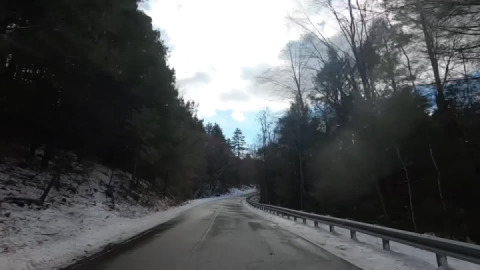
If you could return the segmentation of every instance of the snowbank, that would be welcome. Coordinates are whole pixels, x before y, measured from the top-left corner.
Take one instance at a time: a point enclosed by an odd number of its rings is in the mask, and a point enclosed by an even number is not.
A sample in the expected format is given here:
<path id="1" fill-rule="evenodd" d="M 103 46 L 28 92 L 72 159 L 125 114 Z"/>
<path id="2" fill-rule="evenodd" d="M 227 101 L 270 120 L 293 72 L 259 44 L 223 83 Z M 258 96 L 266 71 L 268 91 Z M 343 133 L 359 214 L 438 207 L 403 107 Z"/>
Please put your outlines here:
<path id="1" fill-rule="evenodd" d="M 121 242 L 171 219 L 177 216 L 182 212 L 200 204 L 228 197 L 246 194 L 253 192 L 253 188 L 231 189 L 229 193 L 218 197 L 200 199 L 188 201 L 177 207 L 169 207 L 170 202 L 144 197 L 134 200 L 129 197 L 116 196 L 114 204 L 105 193 L 105 185 L 110 179 L 109 169 L 98 165 L 90 175 L 89 180 L 85 181 L 85 175 L 69 175 L 61 181 L 63 185 L 59 190 L 52 189 L 43 207 L 33 204 L 20 206 L 16 204 L 3 202 L 0 207 L 0 268 L 4 270 L 37 269 L 53 269 L 68 265 L 84 257 L 100 251 L 109 245 Z M 33 172 L 16 166 L 8 166 L 0 164 L 0 199 L 3 200 L 8 197 L 37 198 L 41 195 L 45 182 L 51 176 L 45 175 L 37 175 Z M 122 185 L 126 183 L 121 177 L 121 172 L 115 176 L 115 192 L 120 193 Z M 148 207 L 137 202 L 152 200 Z M 137 196 L 146 196 L 142 193 Z M 72 189 L 71 193 L 67 192 Z"/>
<path id="2" fill-rule="evenodd" d="M 347 261 L 363 269 L 381 270 L 390 269 L 437 270 L 435 254 L 430 252 L 390 241 L 391 251 L 386 251 L 382 249 L 381 239 L 357 232 L 357 240 L 351 240 L 349 230 L 335 227 L 335 234 L 330 233 L 327 225 L 319 224 L 319 228 L 315 228 L 312 221 L 307 221 L 307 225 L 273 215 L 252 207 L 243 201 L 249 209 L 273 223 L 273 225 L 297 235 L 310 242 Z M 458 270 L 480 270 L 480 265 L 473 264 L 448 257 L 448 261 L 450 268 Z"/>

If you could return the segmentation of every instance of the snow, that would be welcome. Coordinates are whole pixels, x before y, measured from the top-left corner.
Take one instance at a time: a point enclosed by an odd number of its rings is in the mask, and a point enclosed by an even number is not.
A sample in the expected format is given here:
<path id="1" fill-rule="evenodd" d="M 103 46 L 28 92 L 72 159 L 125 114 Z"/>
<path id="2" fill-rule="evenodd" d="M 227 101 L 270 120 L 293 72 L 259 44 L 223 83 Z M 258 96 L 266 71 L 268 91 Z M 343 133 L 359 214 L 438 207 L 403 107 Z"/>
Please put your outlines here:
<path id="1" fill-rule="evenodd" d="M 50 175 L 37 175 L 33 172 L 5 162 L 0 165 L 0 201 L 3 201 L 0 206 L 0 266 L 1 270 L 52 269 L 63 267 L 85 257 L 96 253 L 113 244 L 122 242 L 175 217 L 184 211 L 201 204 L 215 200 L 247 194 L 256 191 L 252 188 L 231 189 L 229 193 L 218 197 L 199 199 L 185 202 L 178 206 L 172 207 L 172 200 L 160 200 L 152 195 L 144 194 L 149 187 L 143 181 L 144 189 L 135 200 L 128 196 L 120 196 L 129 178 L 121 172 L 116 172 L 113 183 L 115 190 L 115 205 L 105 193 L 105 187 L 110 178 L 109 168 L 96 165 L 87 178 L 84 174 L 71 174 L 61 179 L 62 186 L 57 190 L 53 188 L 46 200 L 45 206 L 29 205 L 20 206 L 4 201 L 7 197 L 39 198 L 47 180 L 50 179 Z"/>
<path id="2" fill-rule="evenodd" d="M 350 239 L 350 231 L 335 226 L 335 233 L 330 233 L 328 225 L 319 224 L 318 228 L 314 227 L 313 221 L 309 221 L 304 225 L 301 221 L 297 222 L 265 212 L 248 205 L 244 199 L 243 203 L 252 211 L 273 223 L 272 226 L 280 228 L 290 232 L 361 268 L 374 270 L 397 269 L 426 270 L 434 270 L 439 268 L 436 265 L 436 257 L 434 253 L 391 241 L 390 242 L 391 251 L 386 251 L 382 249 L 382 242 L 380 238 L 356 232 L 357 240 Z M 480 270 L 480 265 L 474 264 L 448 257 L 449 268 L 457 270 Z"/>

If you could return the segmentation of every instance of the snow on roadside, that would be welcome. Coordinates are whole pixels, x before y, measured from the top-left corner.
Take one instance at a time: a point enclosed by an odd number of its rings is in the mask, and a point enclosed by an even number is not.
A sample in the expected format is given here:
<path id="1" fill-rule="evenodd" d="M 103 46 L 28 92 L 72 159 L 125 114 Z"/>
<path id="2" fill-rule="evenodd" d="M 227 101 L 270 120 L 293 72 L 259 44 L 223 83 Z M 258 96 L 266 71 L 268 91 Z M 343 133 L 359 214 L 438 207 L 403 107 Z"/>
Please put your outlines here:
<path id="1" fill-rule="evenodd" d="M 106 184 L 110 179 L 110 173 L 108 168 L 97 165 L 89 175 L 81 174 L 70 174 L 61 179 L 62 187 L 52 189 L 43 206 L 32 204 L 17 205 L 4 200 L 9 197 L 22 198 L 38 198 L 51 175 L 38 175 L 34 172 L 6 162 L 0 165 L 0 201 L 4 201 L 0 204 L 0 270 L 53 269 L 69 265 L 77 260 L 100 251 L 109 245 L 121 242 L 171 219 L 177 216 L 184 211 L 200 204 L 228 197 L 237 196 L 254 192 L 253 188 L 231 189 L 229 193 L 218 197 L 199 199 L 185 202 L 176 207 L 168 207 L 172 202 L 159 200 L 148 193 L 148 186 L 143 187 L 142 193 L 136 195 L 135 199 L 130 196 L 120 196 L 128 188 L 129 178 L 121 172 L 116 173 L 112 182 L 114 187 L 115 203 L 105 194 Z"/>
<path id="2" fill-rule="evenodd" d="M 273 226 L 277 226 L 301 237 L 337 256 L 363 269 L 379 270 L 392 269 L 431 270 L 437 270 L 435 254 L 430 252 L 394 242 L 390 242 L 392 251 L 386 251 L 382 249 L 381 239 L 368 235 L 357 232 L 357 240 L 350 240 L 349 230 L 335 227 L 335 234 L 329 232 L 328 225 L 319 224 L 319 228 L 315 228 L 312 221 L 307 221 L 306 225 L 298 222 L 270 214 L 255 208 L 247 204 L 245 200 L 243 202 L 252 211 L 273 223 Z M 448 263 L 451 268 L 457 270 L 480 270 L 480 265 L 470 263 L 448 257 Z"/>
<path id="3" fill-rule="evenodd" d="M 35 223 L 28 229 L 26 234 L 11 236 L 13 241 L 18 238 L 32 238 L 31 245 L 22 248 L 13 253 L 0 253 L 0 264 L 4 270 L 11 269 L 52 269 L 68 265 L 78 259 L 101 250 L 110 244 L 121 242 L 171 219 L 177 216 L 184 211 L 201 204 L 212 201 L 250 193 L 256 190 L 251 188 L 242 190 L 236 189 L 227 194 L 217 197 L 192 200 L 187 202 L 180 206 L 134 218 L 124 217 L 100 207 L 90 207 L 80 208 L 70 207 L 70 212 L 65 213 L 54 211 L 42 214 L 41 222 Z M 70 231 L 70 236 L 61 240 L 44 243 L 35 243 L 36 234 L 45 230 L 54 232 L 65 230 Z M 68 217 L 81 213 L 86 216 L 90 215 L 90 219 L 78 225 L 68 224 Z"/>

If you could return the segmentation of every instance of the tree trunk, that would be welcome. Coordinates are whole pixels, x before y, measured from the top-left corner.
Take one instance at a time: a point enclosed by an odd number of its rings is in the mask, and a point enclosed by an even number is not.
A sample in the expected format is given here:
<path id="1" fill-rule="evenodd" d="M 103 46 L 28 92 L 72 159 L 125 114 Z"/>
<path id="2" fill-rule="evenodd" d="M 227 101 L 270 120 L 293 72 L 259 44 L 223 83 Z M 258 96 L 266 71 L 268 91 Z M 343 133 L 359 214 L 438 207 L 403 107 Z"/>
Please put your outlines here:
<path id="1" fill-rule="evenodd" d="M 350 44 L 356 64 L 361 80 L 363 87 L 365 99 L 370 102 L 372 102 L 373 96 L 372 88 L 369 81 L 367 72 L 367 68 L 364 57 L 362 56 L 362 52 L 359 52 L 359 49 L 356 43 L 356 30 L 355 17 L 353 14 L 353 8 L 350 0 L 348 0 L 348 6 L 350 18 L 350 31 L 347 37 L 350 41 Z M 360 44 L 361 47 L 364 44 Z M 340 23 L 340 21 L 336 20 Z"/>
<path id="2" fill-rule="evenodd" d="M 108 185 L 109 186 L 111 186 L 111 184 L 113 180 L 114 169 L 112 167 L 111 171 L 110 178 Z"/>
<path id="3" fill-rule="evenodd" d="M 38 144 L 32 143 L 31 145 L 30 143 L 29 150 L 27 158 L 27 161 L 31 161 L 35 158 L 35 154 L 38 147 Z"/>
<path id="4" fill-rule="evenodd" d="M 132 175 L 132 179 L 130 180 L 135 181 L 136 177 L 137 163 L 137 161 L 135 157 L 133 160 L 133 166 Z"/>
<path id="5" fill-rule="evenodd" d="M 380 183 L 377 183 L 376 186 L 377 193 L 379 197 L 383 213 L 384 213 L 386 220 L 387 218 L 388 223 L 390 223 L 390 220 L 388 212 L 386 207 L 385 200 L 385 199 L 382 192 L 380 185 Z"/>
<path id="6" fill-rule="evenodd" d="M 411 65 L 410 59 L 403 46 L 400 46 L 401 49 L 407 61 L 407 68 L 409 72 L 410 78 L 409 77 L 411 84 L 412 82 L 412 87 L 413 87 L 415 92 L 417 92 L 417 90 L 413 73 Z"/>
<path id="7" fill-rule="evenodd" d="M 364 90 L 365 99 L 370 102 L 372 101 L 373 96 L 369 82 L 366 70 L 366 66 L 363 60 L 361 59 L 355 49 L 354 54 L 355 59 L 356 57 L 357 64 L 357 68 L 359 72 Z"/>
<path id="8" fill-rule="evenodd" d="M 51 158 L 53 153 L 52 154 L 53 150 L 52 147 L 50 145 L 46 145 L 45 147 L 44 154 L 42 158 L 41 165 L 41 170 L 46 170 L 48 168 L 48 164 Z"/>
<path id="9" fill-rule="evenodd" d="M 169 178 L 168 180 L 169 175 L 168 174 L 168 170 L 166 170 L 165 173 L 164 179 L 163 192 L 163 196 L 166 197 L 168 185 L 168 182 Z"/>
<path id="10" fill-rule="evenodd" d="M 393 61 L 391 57 L 391 52 L 388 45 L 388 41 L 384 40 L 383 39 L 383 44 L 386 51 L 386 55 L 387 61 L 389 66 L 388 75 L 390 78 L 391 84 L 393 91 L 393 92 L 397 92 L 397 85 L 395 77 L 395 73 L 393 65 Z"/>
<path id="11" fill-rule="evenodd" d="M 46 198 L 54 184 L 60 180 L 60 175 L 58 174 L 54 174 L 56 175 L 52 175 L 52 177 L 43 193 L 40 198 L 39 200 L 41 204 L 43 204 Z"/>
<path id="12" fill-rule="evenodd" d="M 437 90 L 436 102 L 437 106 L 439 112 L 443 112 L 447 109 L 446 104 L 444 93 L 444 89 L 442 81 L 440 77 L 438 61 L 435 48 L 434 46 L 434 42 L 431 31 L 428 26 L 426 21 L 425 12 L 423 8 L 423 4 L 418 0 L 417 1 L 417 9 L 420 14 L 420 18 L 422 30 L 424 34 L 426 47 L 431 64 L 432 69 L 434 74 L 435 83 Z"/>
<path id="13" fill-rule="evenodd" d="M 395 146 L 397 156 L 402 166 L 402 170 L 404 171 L 407 183 L 409 197 L 409 201 L 410 211 L 414 232 L 417 232 L 417 228 L 414 211 L 413 204 L 413 196 L 412 192 L 411 183 L 406 165 L 406 163 L 402 158 L 399 150 L 397 146 Z"/>
<path id="14" fill-rule="evenodd" d="M 300 186 L 300 210 L 303 210 L 304 208 L 304 194 L 305 190 L 304 181 L 303 162 L 301 153 L 299 151 L 299 168 Z"/>
<path id="15" fill-rule="evenodd" d="M 264 194 L 263 194 L 265 198 L 264 197 L 263 203 L 268 202 L 268 198 L 267 200 L 268 194 L 268 182 L 267 178 L 268 178 L 267 170 L 266 153 L 266 145 L 265 147 L 264 145 L 263 156 L 264 161 L 263 166 L 264 164 L 263 169 L 264 184 L 263 182 L 264 190 Z M 263 144 L 265 145 L 265 143 Z"/>
<path id="16" fill-rule="evenodd" d="M 435 169 L 437 174 L 437 185 L 440 201 L 441 199 L 442 209 L 446 212 L 447 210 L 446 203 L 444 197 L 442 189 L 441 180 L 441 174 L 438 166 L 434 157 L 434 156 L 431 144 L 429 144 L 430 156 Z"/>
<path id="17" fill-rule="evenodd" d="M 133 159 L 133 165 L 131 179 L 132 183 L 131 185 L 131 189 L 135 189 L 138 188 L 139 180 L 138 182 L 137 169 L 137 159 L 135 156 Z"/>
<path id="18" fill-rule="evenodd" d="M 467 86 L 466 93 L 468 101 L 468 108 L 471 109 L 472 107 L 472 103 L 473 103 L 470 86 L 469 76 L 468 76 L 466 64 L 464 52 L 462 50 L 462 59 L 463 63 L 464 75 L 466 80 Z"/>

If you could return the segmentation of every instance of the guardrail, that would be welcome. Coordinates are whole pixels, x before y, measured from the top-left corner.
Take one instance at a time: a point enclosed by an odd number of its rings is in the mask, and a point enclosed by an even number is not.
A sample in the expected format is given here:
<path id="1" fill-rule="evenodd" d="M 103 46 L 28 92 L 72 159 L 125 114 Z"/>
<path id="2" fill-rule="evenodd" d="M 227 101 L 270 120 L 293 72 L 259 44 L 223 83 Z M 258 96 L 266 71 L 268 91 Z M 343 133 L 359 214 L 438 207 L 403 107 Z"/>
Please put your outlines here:
<path id="1" fill-rule="evenodd" d="M 436 254 L 437 265 L 440 267 L 448 267 L 447 256 L 477 264 L 480 264 L 480 246 L 436 237 L 389 228 L 381 226 L 373 225 L 349 220 L 314 214 L 266 204 L 259 203 L 253 200 L 258 194 L 247 197 L 247 202 L 252 206 L 261 210 L 280 216 L 292 217 L 296 222 L 297 218 L 302 219 L 305 225 L 307 220 L 313 220 L 315 228 L 320 222 L 329 226 L 330 232 L 334 232 L 335 226 L 350 230 L 350 237 L 356 240 L 356 233 L 358 232 L 377 237 L 382 238 L 383 249 L 390 250 L 390 241 L 393 241 L 432 252 Z"/>

